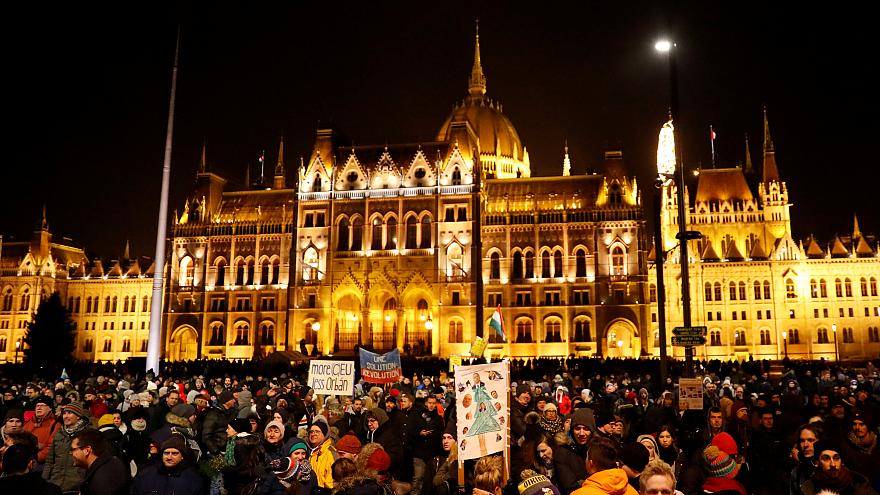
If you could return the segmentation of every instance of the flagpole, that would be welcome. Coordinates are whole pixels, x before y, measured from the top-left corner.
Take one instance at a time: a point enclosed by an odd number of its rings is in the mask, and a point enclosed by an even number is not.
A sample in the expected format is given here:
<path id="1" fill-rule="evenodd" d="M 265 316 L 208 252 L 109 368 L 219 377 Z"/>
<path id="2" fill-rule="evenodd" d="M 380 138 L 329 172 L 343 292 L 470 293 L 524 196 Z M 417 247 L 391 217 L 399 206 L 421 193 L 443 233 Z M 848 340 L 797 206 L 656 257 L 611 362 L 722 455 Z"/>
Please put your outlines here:
<path id="1" fill-rule="evenodd" d="M 715 135 L 712 124 L 711 126 L 710 124 L 710 139 L 711 153 L 711 157 L 712 167 L 715 168 L 715 154 L 714 145 Z"/>
<path id="2" fill-rule="evenodd" d="M 171 157 L 178 63 L 180 35 L 180 28 L 178 28 L 173 68 L 166 137 L 157 230 L 153 280 L 148 342 L 148 350 L 146 362 L 146 372 L 152 371 L 158 375 L 160 357 L 162 350 L 161 320 L 162 314 L 164 278 L 165 253 L 167 229 L 168 203 L 170 183 Z"/>

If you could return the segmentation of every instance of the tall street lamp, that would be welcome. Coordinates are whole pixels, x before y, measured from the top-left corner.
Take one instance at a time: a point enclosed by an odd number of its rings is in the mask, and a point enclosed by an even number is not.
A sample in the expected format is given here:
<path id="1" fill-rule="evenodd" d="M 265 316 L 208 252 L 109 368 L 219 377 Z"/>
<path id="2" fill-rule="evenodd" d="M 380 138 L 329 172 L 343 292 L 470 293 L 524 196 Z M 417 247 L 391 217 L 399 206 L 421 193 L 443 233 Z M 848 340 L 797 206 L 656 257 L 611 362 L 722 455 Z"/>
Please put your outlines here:
<path id="1" fill-rule="evenodd" d="M 18 357 L 20 349 L 22 343 L 21 338 L 20 338 L 16 340 L 15 345 L 15 353 L 14 360 L 15 358 L 15 363 L 18 363 Z"/>
<path id="2" fill-rule="evenodd" d="M 837 324 L 832 324 L 832 328 L 834 341 L 835 355 L 835 361 L 839 361 L 839 355 L 837 337 Z"/>
<path id="3" fill-rule="evenodd" d="M 672 136 L 671 159 L 667 159 L 665 169 L 660 175 L 667 175 L 671 180 L 675 175 L 675 164 L 679 163 L 678 172 L 677 197 L 678 207 L 678 219 L 679 231 L 676 237 L 679 241 L 680 251 L 683 327 L 692 327 L 690 295 L 688 240 L 701 237 L 700 232 L 688 231 L 686 223 L 684 167 L 674 146 L 674 137 L 675 133 L 673 123 L 678 123 L 678 98 L 677 75 L 675 53 L 675 43 L 668 40 L 660 40 L 655 45 L 655 50 L 666 55 L 668 60 L 670 100 L 669 112 L 670 118 L 668 124 Z M 686 363 L 685 370 L 686 376 L 693 376 L 693 361 L 694 351 L 692 346 L 685 346 L 685 353 Z M 660 167 L 659 148 L 658 150 L 658 171 Z"/>
<path id="4" fill-rule="evenodd" d="M 787 331 L 782 331 L 782 335 L 784 344 L 784 356 L 787 360 Z"/>

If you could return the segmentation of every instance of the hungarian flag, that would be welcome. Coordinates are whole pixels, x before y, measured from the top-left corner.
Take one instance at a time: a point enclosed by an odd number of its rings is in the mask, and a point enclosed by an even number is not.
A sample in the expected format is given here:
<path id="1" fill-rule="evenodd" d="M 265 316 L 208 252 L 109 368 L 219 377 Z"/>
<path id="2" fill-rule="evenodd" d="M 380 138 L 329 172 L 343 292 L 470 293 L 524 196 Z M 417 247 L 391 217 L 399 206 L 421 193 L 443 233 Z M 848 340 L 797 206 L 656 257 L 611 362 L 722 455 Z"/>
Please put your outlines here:
<path id="1" fill-rule="evenodd" d="M 713 142 L 716 138 L 716 134 L 711 125 L 710 128 L 710 137 Z"/>
<path id="2" fill-rule="evenodd" d="M 500 304 L 494 312 L 492 316 L 489 324 L 502 339 L 506 342 L 506 333 L 500 307 Z"/>

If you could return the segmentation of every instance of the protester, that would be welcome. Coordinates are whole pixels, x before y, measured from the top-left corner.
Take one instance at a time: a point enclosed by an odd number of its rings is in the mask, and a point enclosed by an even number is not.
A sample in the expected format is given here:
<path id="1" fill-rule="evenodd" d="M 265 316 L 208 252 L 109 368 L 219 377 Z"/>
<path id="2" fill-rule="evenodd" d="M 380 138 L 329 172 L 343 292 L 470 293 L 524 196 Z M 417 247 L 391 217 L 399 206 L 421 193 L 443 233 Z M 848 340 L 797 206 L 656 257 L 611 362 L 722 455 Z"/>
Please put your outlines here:
<path id="1" fill-rule="evenodd" d="M 616 443 L 609 438 L 598 436 L 592 442 L 589 451 L 586 466 L 588 477 L 579 489 L 573 492 L 573 495 L 637 495 L 636 490 L 630 485 L 626 472 L 618 467 L 618 451 Z"/>
<path id="2" fill-rule="evenodd" d="M 161 462 L 150 466 L 137 475 L 132 484 L 131 495 L 171 494 L 180 495 L 205 495 L 207 484 L 205 479 L 199 474 L 195 466 L 195 458 L 188 446 L 185 438 L 178 434 L 172 434 L 161 446 L 159 450 Z"/>
<path id="3" fill-rule="evenodd" d="M 101 433 L 93 429 L 83 429 L 74 436 L 71 443 L 70 454 L 76 466 L 85 470 L 84 478 L 79 489 L 80 495 L 125 495 L 129 492 L 130 477 L 127 467 L 116 457 L 110 451 L 109 446 Z"/>
<path id="4" fill-rule="evenodd" d="M 877 493 L 869 484 L 868 480 L 863 474 L 850 470 L 843 462 L 840 455 L 840 449 L 833 442 L 819 441 L 813 445 L 818 467 L 817 471 L 801 486 L 801 492 L 805 495 L 816 495 L 824 490 L 841 495 L 876 495 Z"/>
<path id="5" fill-rule="evenodd" d="M 48 495 L 61 495 L 62 491 L 59 487 L 43 479 L 39 473 L 33 471 L 36 451 L 29 445 L 25 443 L 11 445 L 5 449 L 0 460 L 3 467 L 3 474 L 0 478 L 0 493 L 9 494 Z"/>

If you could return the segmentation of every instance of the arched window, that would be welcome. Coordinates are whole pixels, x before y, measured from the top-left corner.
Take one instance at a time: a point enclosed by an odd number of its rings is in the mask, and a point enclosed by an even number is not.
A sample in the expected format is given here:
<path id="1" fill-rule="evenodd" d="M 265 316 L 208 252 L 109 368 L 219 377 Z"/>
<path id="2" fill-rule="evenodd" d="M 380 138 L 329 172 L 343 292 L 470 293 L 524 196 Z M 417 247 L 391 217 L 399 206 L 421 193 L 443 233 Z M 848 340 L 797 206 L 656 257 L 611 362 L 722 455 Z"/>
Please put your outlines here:
<path id="1" fill-rule="evenodd" d="M 542 278 L 550 278 L 551 272 L 550 254 L 548 251 L 544 251 L 541 255 L 541 274 Z"/>
<path id="2" fill-rule="evenodd" d="M 267 257 L 263 257 L 260 261 L 260 274 L 259 285 L 266 285 L 269 283 L 270 265 L 269 259 Z"/>
<path id="3" fill-rule="evenodd" d="M 734 345 L 739 346 L 743 346 L 747 345 L 746 334 L 745 330 L 737 329 L 734 333 Z"/>
<path id="4" fill-rule="evenodd" d="M 246 268 L 245 262 L 243 258 L 238 258 L 235 263 L 235 272 L 236 274 L 235 283 L 238 287 L 244 285 L 245 280 Z"/>
<path id="5" fill-rule="evenodd" d="M 179 285 L 182 287 L 187 287 L 192 285 L 193 281 L 194 267 L 193 260 L 190 256 L 185 256 L 180 260 L 179 271 Z"/>
<path id="6" fill-rule="evenodd" d="M 313 247 L 309 247 L 304 254 L 303 261 L 304 261 L 303 272 L 303 280 L 310 281 L 319 280 L 319 256 L 317 250 Z"/>
<path id="7" fill-rule="evenodd" d="M 854 343 L 853 330 L 851 327 L 846 327 L 844 328 L 843 329 L 843 342 L 846 343 Z"/>
<path id="8" fill-rule="evenodd" d="M 123 305 L 123 313 L 128 313 L 129 311 L 129 297 L 127 296 L 125 296 L 123 300 L 124 304 Z"/>
<path id="9" fill-rule="evenodd" d="M 104 313 L 110 313 L 111 309 L 111 299 L 108 295 L 105 299 L 104 309 Z"/>
<path id="10" fill-rule="evenodd" d="M 739 300 L 744 301 L 747 299 L 746 290 L 746 286 L 745 282 L 739 282 L 738 287 L 739 296 Z"/>
<path id="11" fill-rule="evenodd" d="M 21 299 L 20 310 L 25 311 L 29 310 L 30 302 L 30 297 L 29 288 L 23 288 L 21 295 Z M 109 304 L 109 296 L 108 299 L 108 306 Z"/>
<path id="12" fill-rule="evenodd" d="M 625 254 L 623 248 L 620 246 L 615 246 L 611 251 L 611 275 L 616 276 L 622 275 L 626 275 L 625 264 Z"/>
<path id="13" fill-rule="evenodd" d="M 714 300 L 717 301 L 722 301 L 722 293 L 721 286 L 720 282 L 715 282 L 713 286 L 713 290 Z"/>
<path id="14" fill-rule="evenodd" d="M 764 329 L 760 330 L 760 345 L 771 345 L 770 331 L 767 329 Z"/>
<path id="15" fill-rule="evenodd" d="M 562 252 L 557 250 L 554 254 L 553 267 L 554 265 L 554 277 L 559 278 L 563 277 L 563 261 Z"/>
<path id="16" fill-rule="evenodd" d="M 385 250 L 392 250 L 397 248 L 397 235 L 398 237 L 396 219 L 393 217 L 389 217 L 386 223 L 386 231 Z"/>
<path id="17" fill-rule="evenodd" d="M 223 258 L 218 258 L 215 263 L 215 272 L 216 272 L 214 285 L 217 287 L 221 287 L 225 286 L 226 263 Z"/>
<path id="18" fill-rule="evenodd" d="M 525 270 L 524 275 L 526 279 L 531 279 L 535 278 L 535 274 L 534 265 L 535 261 L 534 258 L 534 254 L 531 250 L 525 253 Z"/>
<path id="19" fill-rule="evenodd" d="M 463 322 L 457 320 L 449 321 L 448 329 L 449 341 L 451 343 L 460 343 L 464 342 L 463 335 Z"/>
<path id="20" fill-rule="evenodd" d="M 850 278 L 846 278 L 844 282 L 845 292 L 846 297 L 852 297 L 852 292 L 853 294 L 852 288 L 852 284 Z"/>
<path id="21" fill-rule="evenodd" d="M 115 295 L 112 299 L 111 312 L 115 314 L 116 312 L 117 314 L 118 302 L 118 297 L 116 296 Z"/>
<path id="22" fill-rule="evenodd" d="M 432 222 L 431 217 L 426 215 L 421 222 L 421 235 L 419 248 L 423 249 L 431 248 L 432 230 Z"/>
<path id="23" fill-rule="evenodd" d="M 763 299 L 768 300 L 770 299 L 771 289 L 770 282 L 768 281 L 764 281 L 763 284 Z"/>
<path id="24" fill-rule="evenodd" d="M 710 332 L 710 346 L 720 346 L 722 345 L 721 340 L 721 332 L 718 330 L 714 330 Z"/>
<path id="25" fill-rule="evenodd" d="M 576 267 L 576 277 L 587 277 L 587 272 L 586 253 L 582 250 L 578 250 L 575 255 Z"/>
<path id="26" fill-rule="evenodd" d="M 271 262 L 272 269 L 272 273 L 271 284 L 276 285 L 279 283 L 280 275 L 280 259 L 274 258 Z"/>
<path id="27" fill-rule="evenodd" d="M 107 352 L 112 352 L 112 339 L 108 337 L 104 339 L 103 343 L 103 347 L 102 351 L 106 353 Z"/>
<path id="28" fill-rule="evenodd" d="M 338 240 L 337 243 L 337 251 L 348 251 L 349 247 L 349 222 L 347 218 L 343 218 L 338 222 L 337 235 Z"/>
<path id="29" fill-rule="evenodd" d="M 363 220 L 359 217 L 354 219 L 352 223 L 351 234 L 351 244 L 350 251 L 361 251 L 363 248 Z"/>
<path id="30" fill-rule="evenodd" d="M 452 172 L 451 183 L 453 185 L 460 185 L 462 182 L 461 172 L 459 168 L 456 166 Z"/>
<path id="31" fill-rule="evenodd" d="M 142 313 L 147 313 L 149 310 L 150 301 L 149 296 L 143 296 L 142 301 Z"/>
<path id="32" fill-rule="evenodd" d="M 868 282 L 866 278 L 862 277 L 860 280 L 860 293 L 862 297 L 868 296 Z"/>
<path id="33" fill-rule="evenodd" d="M 0 336 L 0 353 L 5 352 L 6 352 L 7 344 L 7 337 L 4 336 Z"/>
<path id="34" fill-rule="evenodd" d="M 549 319 L 544 321 L 544 342 L 553 343 L 562 341 L 561 336 L 561 322 L 557 319 Z"/>
<path id="35" fill-rule="evenodd" d="M 381 220 L 379 217 L 375 217 L 372 222 L 371 245 L 371 250 L 381 250 L 383 243 L 383 225 Z"/>
<path id="36" fill-rule="evenodd" d="M 13 304 L 13 295 L 12 288 L 8 288 L 4 291 L 3 298 L 3 305 L 2 307 L 3 311 L 8 312 L 12 310 Z"/>
<path id="37" fill-rule="evenodd" d="M 797 297 L 795 284 L 793 280 L 789 278 L 790 279 L 786 279 L 786 298 L 792 299 Z"/>
<path id="38" fill-rule="evenodd" d="M 215 322 L 211 324 L 210 331 L 210 338 L 208 344 L 210 346 L 219 346 L 225 344 L 225 328 L 222 322 Z"/>
<path id="39" fill-rule="evenodd" d="M 532 343 L 532 324 L 531 320 L 527 319 L 520 319 L 515 323 L 516 334 L 515 343 Z"/>
<path id="40" fill-rule="evenodd" d="M 737 300 L 737 296 L 736 283 L 732 281 L 729 284 L 729 297 L 731 301 L 735 301 Z"/>
<path id="41" fill-rule="evenodd" d="M 591 335 L 590 320 L 582 317 L 575 320 L 574 324 L 574 328 L 573 341 L 578 342 L 587 342 L 592 341 Z"/>
<path id="42" fill-rule="evenodd" d="M 842 280 L 838 278 L 839 279 L 835 279 L 835 283 L 836 295 L 839 299 L 843 297 L 843 293 Z"/>
<path id="43" fill-rule="evenodd" d="M 871 296 L 877 296 L 878 294 L 878 283 L 876 278 L 872 277 L 871 276 L 870 281 Z"/>
<path id="44" fill-rule="evenodd" d="M 249 323 L 242 321 L 235 324 L 235 339 L 232 345 L 249 345 Z"/>
<path id="45" fill-rule="evenodd" d="M 269 322 L 263 322 L 260 327 L 260 339 L 261 345 L 266 346 L 270 346 L 274 345 L 274 340 L 275 328 L 273 323 Z"/>
<path id="46" fill-rule="evenodd" d="M 811 298 L 818 298 L 819 296 L 818 285 L 816 280 L 811 278 L 810 283 L 810 292 Z"/>
<path id="47" fill-rule="evenodd" d="M 799 344 L 799 334 L 798 329 L 790 329 L 788 333 L 787 339 L 789 344 Z"/>
<path id="48" fill-rule="evenodd" d="M 712 286 L 710 282 L 705 282 L 704 286 L 705 300 L 710 303 L 713 299 L 712 294 L 713 296 L 712 287 Z"/>
<path id="49" fill-rule="evenodd" d="M 649 287 L 649 302 L 652 303 L 656 303 L 657 301 L 657 286 L 654 284 L 650 284 Z"/>
<path id="50" fill-rule="evenodd" d="M 828 296 L 827 285 L 825 280 L 824 279 L 820 279 L 820 294 L 822 298 L 827 298 Z"/>
<path id="51" fill-rule="evenodd" d="M 246 285 L 254 285 L 255 269 L 255 261 L 250 257 L 246 262 L 247 275 Z"/>
<path id="52" fill-rule="evenodd" d="M 122 343 L 121 353 L 130 353 L 131 351 L 131 342 L 129 337 L 124 337 Z"/>
<path id="53" fill-rule="evenodd" d="M 497 251 L 490 254 L 490 279 L 495 280 L 500 279 L 500 256 Z"/>
<path id="54" fill-rule="evenodd" d="M 406 240 L 405 249 L 414 249 L 418 248 L 417 240 L 418 238 L 418 224 L 415 216 L 409 216 L 406 221 Z"/>
<path id="55" fill-rule="evenodd" d="M 74 307 L 73 312 L 76 313 L 80 313 L 80 309 L 81 297 L 77 296 L 74 301 Z M 135 310 L 136 299 L 133 295 L 132 298 L 131 304 L 132 308 L 131 311 L 134 312 Z"/>
<path id="56" fill-rule="evenodd" d="M 312 188 L 313 192 L 318 192 L 322 191 L 322 179 L 320 175 L 316 174 L 315 179 L 314 177 Z"/>
<path id="57" fill-rule="evenodd" d="M 512 270 L 511 278 L 514 280 L 521 280 L 523 277 L 523 267 L 522 252 L 516 251 L 513 255 L 513 263 L 511 268 Z"/>
<path id="58" fill-rule="evenodd" d="M 816 344 L 828 344 L 828 328 L 823 327 L 816 330 Z"/>

